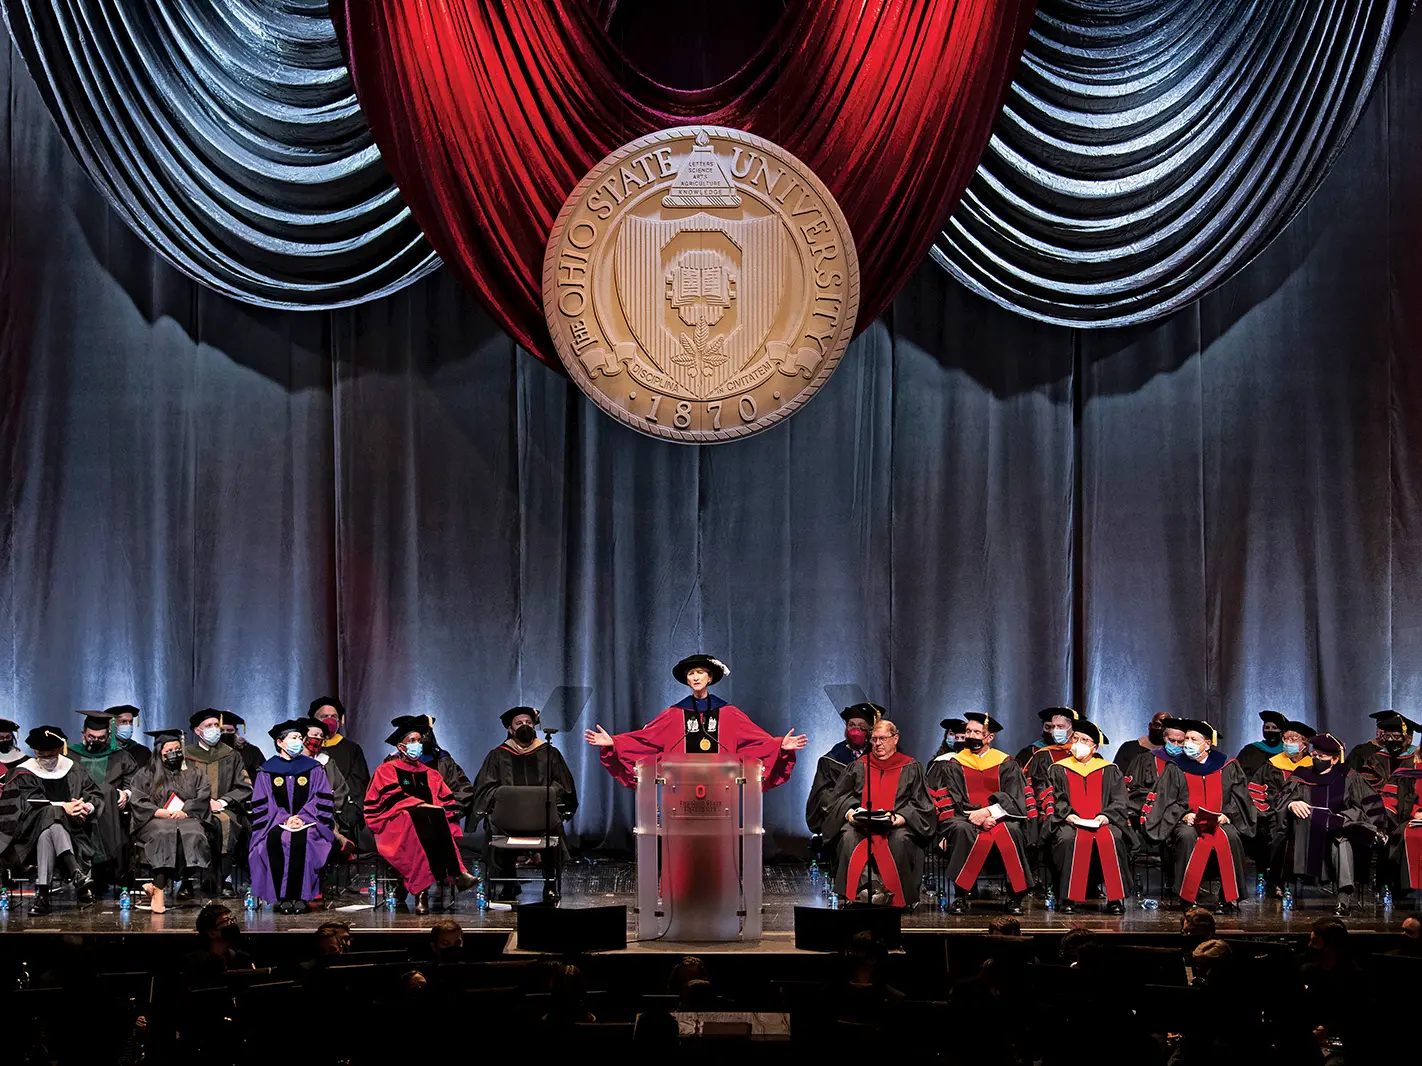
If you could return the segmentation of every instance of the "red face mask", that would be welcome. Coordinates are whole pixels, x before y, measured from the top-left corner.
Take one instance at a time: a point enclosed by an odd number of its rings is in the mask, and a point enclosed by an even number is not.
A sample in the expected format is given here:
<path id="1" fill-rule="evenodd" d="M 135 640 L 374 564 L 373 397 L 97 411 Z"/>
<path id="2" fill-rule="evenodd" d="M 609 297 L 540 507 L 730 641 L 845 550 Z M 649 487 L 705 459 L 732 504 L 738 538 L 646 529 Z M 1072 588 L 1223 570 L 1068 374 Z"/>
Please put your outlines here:
<path id="1" fill-rule="evenodd" d="M 307 737 L 304 742 L 305 749 L 310 755 L 314 755 L 321 750 L 323 743 L 322 738 L 316 737 Z"/>
<path id="2" fill-rule="evenodd" d="M 845 739 L 853 747 L 862 747 L 866 744 L 868 736 L 867 730 L 856 728 L 848 728 L 845 732 Z"/>

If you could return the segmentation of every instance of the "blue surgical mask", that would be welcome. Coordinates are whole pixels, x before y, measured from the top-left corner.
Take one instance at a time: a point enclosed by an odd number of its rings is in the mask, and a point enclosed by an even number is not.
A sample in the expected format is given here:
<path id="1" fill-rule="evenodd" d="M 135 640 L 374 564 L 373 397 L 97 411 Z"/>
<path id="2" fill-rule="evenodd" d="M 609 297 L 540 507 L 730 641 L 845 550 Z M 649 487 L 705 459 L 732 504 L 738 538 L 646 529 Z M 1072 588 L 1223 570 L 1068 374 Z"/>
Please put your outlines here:
<path id="1" fill-rule="evenodd" d="M 1196 742 L 1186 741 L 1182 746 L 1183 754 L 1190 758 L 1197 758 L 1202 750 Z"/>
<path id="2" fill-rule="evenodd" d="M 132 723 L 126 724 L 118 724 L 115 731 L 118 739 L 126 741 L 131 739 L 134 732 Z"/>
<path id="3" fill-rule="evenodd" d="M 1070 731 L 1066 729 L 1053 729 L 1051 732 L 1053 743 L 1057 745 L 1062 745 L 1066 743 L 1070 736 Z"/>
<path id="4" fill-rule="evenodd" d="M 1290 755 L 1297 755 L 1301 750 L 1301 744 L 1299 743 L 1285 741 L 1283 744 L 1283 748 L 1284 752 Z"/>
<path id="5" fill-rule="evenodd" d="M 286 738 L 282 743 L 283 749 L 288 755 L 297 756 L 303 753 L 304 747 L 304 740 L 302 737 L 293 735 Z"/>
<path id="6" fill-rule="evenodd" d="M 422 756 L 423 752 L 423 747 L 422 742 L 415 742 L 406 744 L 405 751 L 407 758 L 418 761 Z"/>
<path id="7" fill-rule="evenodd" d="M 1166 754 L 1172 757 L 1180 755 L 1184 749 L 1183 745 L 1168 741 L 1165 741 L 1164 746 Z"/>
<path id="8" fill-rule="evenodd" d="M 220 727 L 210 727 L 198 731 L 198 735 L 203 742 L 209 746 L 217 744 L 220 740 L 221 735 L 221 731 Z"/>

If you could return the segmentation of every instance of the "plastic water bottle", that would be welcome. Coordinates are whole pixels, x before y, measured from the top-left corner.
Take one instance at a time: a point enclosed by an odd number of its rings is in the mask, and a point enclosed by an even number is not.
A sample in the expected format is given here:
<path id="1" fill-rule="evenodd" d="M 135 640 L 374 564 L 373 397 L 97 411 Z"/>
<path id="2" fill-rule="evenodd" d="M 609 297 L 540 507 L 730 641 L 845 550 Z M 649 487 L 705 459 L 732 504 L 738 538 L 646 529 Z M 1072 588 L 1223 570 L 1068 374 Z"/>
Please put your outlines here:
<path id="1" fill-rule="evenodd" d="M 1159 899 L 1152 897 L 1144 897 L 1140 899 L 1140 906 L 1142 910 L 1155 912 L 1159 910 Z"/>
<path id="2" fill-rule="evenodd" d="M 119 897 L 119 910 L 125 912 L 130 910 L 132 905 L 130 894 L 126 886 L 121 889 Z"/>
<path id="3" fill-rule="evenodd" d="M 397 905 L 396 894 L 392 891 L 386 893 L 385 900 L 386 909 L 388 913 L 394 913 Z"/>
<path id="4" fill-rule="evenodd" d="M 1048 885 L 1044 902 L 1047 909 L 1051 910 L 1055 910 L 1056 904 L 1056 900 L 1054 888 Z"/>
<path id="5" fill-rule="evenodd" d="M 1287 913 L 1294 909 L 1294 900 L 1291 888 L 1286 888 L 1283 895 L 1282 904 L 1283 911 Z"/>
<path id="6" fill-rule="evenodd" d="M 11 901 L 9 889 L 0 885 L 0 913 L 8 913 Z"/>
<path id="7" fill-rule="evenodd" d="M 1261 900 L 1264 898 L 1266 891 L 1266 878 L 1262 873 L 1257 876 L 1256 880 L 1255 891 L 1256 899 Z"/>
<path id="8" fill-rule="evenodd" d="M 1383 891 L 1382 903 L 1385 910 L 1390 910 L 1393 905 L 1393 895 L 1390 885 L 1385 885 Z"/>
<path id="9" fill-rule="evenodd" d="M 376 876 L 372 873 L 368 882 L 368 896 L 371 907 L 373 908 L 377 906 L 379 901 L 379 890 Z"/>
<path id="10" fill-rule="evenodd" d="M 254 912 L 256 904 L 250 888 L 248 888 L 245 894 L 243 905 L 245 911 L 249 913 Z"/>
<path id="11" fill-rule="evenodd" d="M 939 886 L 937 893 L 937 902 L 939 911 L 944 912 L 948 909 L 949 903 L 946 890 L 946 886 Z"/>
<path id="12" fill-rule="evenodd" d="M 817 860 L 818 859 L 812 859 L 809 870 L 809 874 L 812 884 L 818 882 L 820 874 L 819 866 Z"/>
<path id="13" fill-rule="evenodd" d="M 488 901 L 483 880 L 481 878 L 476 885 L 476 905 L 478 910 L 482 912 L 488 910 Z"/>
<path id="14" fill-rule="evenodd" d="M 831 910 L 839 910 L 839 896 L 835 893 L 831 892 L 828 897 L 828 908 Z"/>

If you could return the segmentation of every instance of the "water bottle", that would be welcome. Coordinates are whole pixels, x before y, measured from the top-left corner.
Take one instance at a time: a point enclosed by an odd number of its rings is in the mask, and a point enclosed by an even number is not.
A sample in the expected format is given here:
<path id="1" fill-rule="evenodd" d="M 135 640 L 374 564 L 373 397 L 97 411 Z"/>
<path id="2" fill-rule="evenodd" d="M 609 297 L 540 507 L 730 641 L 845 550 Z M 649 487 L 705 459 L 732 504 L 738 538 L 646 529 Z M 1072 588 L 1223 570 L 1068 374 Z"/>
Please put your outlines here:
<path id="1" fill-rule="evenodd" d="M 830 910 L 839 910 L 839 898 L 836 893 L 830 892 L 828 899 L 828 906 Z"/>
<path id="2" fill-rule="evenodd" d="M 476 885 L 476 907 L 482 913 L 488 909 L 488 901 L 483 880 L 481 878 Z"/>
<path id="3" fill-rule="evenodd" d="M 1256 880 L 1255 891 L 1256 899 L 1261 900 L 1264 898 L 1266 891 L 1266 880 L 1265 875 L 1261 873 L 1257 876 Z"/>
<path id="4" fill-rule="evenodd" d="M 1287 913 L 1294 909 L 1294 900 L 1291 888 L 1286 888 L 1283 895 L 1282 904 L 1283 911 Z"/>
<path id="5" fill-rule="evenodd" d="M 376 876 L 372 873 L 368 882 L 368 895 L 370 904 L 373 908 L 377 906 L 379 901 L 379 890 Z"/>
<path id="6" fill-rule="evenodd" d="M 1155 912 L 1159 910 L 1159 900 L 1153 897 L 1144 897 L 1140 899 L 1140 906 L 1142 910 Z"/>
<path id="7" fill-rule="evenodd" d="M 385 900 L 386 911 L 393 914 L 396 910 L 397 904 L 396 894 L 392 891 L 386 893 Z"/>
<path id="8" fill-rule="evenodd" d="M 1053 886 L 1048 885 L 1044 902 L 1047 910 L 1055 910 L 1056 904 L 1056 899 Z"/>
<path id="9" fill-rule="evenodd" d="M 939 911 L 943 912 L 947 910 L 949 906 L 948 898 L 945 886 L 939 886 L 937 893 L 937 902 Z"/>
<path id="10" fill-rule="evenodd" d="M 249 886 L 246 892 L 243 903 L 244 910 L 249 913 L 255 911 L 255 901 Z"/>
<path id="11" fill-rule="evenodd" d="M 132 901 L 127 887 L 126 886 L 121 889 L 119 896 L 119 907 L 120 911 L 125 912 L 129 911 L 132 905 Z"/>
<path id="12" fill-rule="evenodd" d="M 7 887 L 0 886 L 0 913 L 8 913 L 10 906 L 10 893 Z"/>
<path id="13" fill-rule="evenodd" d="M 1382 903 L 1385 910 L 1390 910 L 1393 905 L 1393 895 L 1390 885 L 1385 885 L 1383 891 Z"/>
<path id="14" fill-rule="evenodd" d="M 818 882 L 820 873 L 819 866 L 816 859 L 812 859 L 809 870 L 809 874 L 812 884 Z"/>

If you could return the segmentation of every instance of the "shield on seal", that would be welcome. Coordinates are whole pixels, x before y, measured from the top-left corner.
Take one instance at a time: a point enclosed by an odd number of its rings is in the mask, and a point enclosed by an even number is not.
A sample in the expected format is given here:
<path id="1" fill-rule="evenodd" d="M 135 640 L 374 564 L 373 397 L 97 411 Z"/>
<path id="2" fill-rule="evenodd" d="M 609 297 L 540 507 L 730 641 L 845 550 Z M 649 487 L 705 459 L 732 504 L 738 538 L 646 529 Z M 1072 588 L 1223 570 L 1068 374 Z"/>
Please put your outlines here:
<path id="1" fill-rule="evenodd" d="M 619 229 L 615 252 L 615 275 L 619 300 L 639 349 L 658 371 L 676 381 L 692 396 L 708 397 L 751 364 L 764 345 L 784 291 L 785 233 L 778 217 L 726 221 L 701 211 L 684 219 L 666 220 L 629 217 Z M 671 261 L 663 265 L 667 246 L 681 234 L 690 234 Z M 733 301 L 738 323 L 727 331 L 722 324 Z M 736 257 L 727 256 L 722 236 L 735 248 Z"/>

